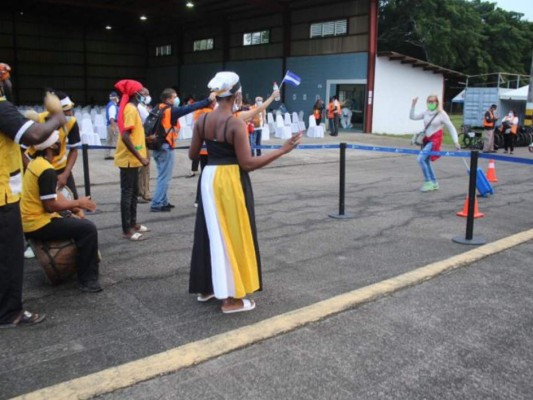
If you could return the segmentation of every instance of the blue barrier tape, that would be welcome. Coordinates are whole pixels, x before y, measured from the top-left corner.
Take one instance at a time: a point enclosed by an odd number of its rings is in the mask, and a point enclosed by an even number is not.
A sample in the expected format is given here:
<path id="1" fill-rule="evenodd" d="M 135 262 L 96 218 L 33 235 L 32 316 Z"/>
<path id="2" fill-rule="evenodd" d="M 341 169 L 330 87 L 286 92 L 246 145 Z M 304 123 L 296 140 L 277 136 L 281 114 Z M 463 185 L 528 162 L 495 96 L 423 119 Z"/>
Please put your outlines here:
<path id="1" fill-rule="evenodd" d="M 493 154 L 486 154 L 480 153 L 478 158 L 483 158 L 491 160 L 497 160 L 514 163 L 519 163 L 524 164 L 533 165 L 533 159 L 529 159 L 516 157 L 512 156 L 508 156 Z"/>
<path id="2" fill-rule="evenodd" d="M 404 154 L 419 155 L 422 150 L 416 149 L 412 149 L 376 146 L 351 144 L 347 144 L 346 149 L 381 152 L 399 154 Z M 479 158 L 491 159 L 514 163 L 533 165 L 533 159 L 529 159 L 495 154 L 486 154 L 480 153 Z M 460 158 L 470 157 L 470 151 L 441 151 L 439 152 L 433 151 L 431 152 L 427 152 L 428 155 L 432 155 L 446 157 L 462 157 Z M 310 145 L 300 144 L 295 148 L 301 150 L 332 149 L 339 149 L 341 145 L 337 144 L 320 145 L 308 144 Z M 260 146 L 252 146 L 252 149 L 271 150 L 278 149 L 282 147 L 281 145 L 262 145 Z M 114 146 L 103 146 L 89 145 L 88 149 L 114 149 Z M 189 146 L 178 146 L 172 150 L 189 149 Z"/>

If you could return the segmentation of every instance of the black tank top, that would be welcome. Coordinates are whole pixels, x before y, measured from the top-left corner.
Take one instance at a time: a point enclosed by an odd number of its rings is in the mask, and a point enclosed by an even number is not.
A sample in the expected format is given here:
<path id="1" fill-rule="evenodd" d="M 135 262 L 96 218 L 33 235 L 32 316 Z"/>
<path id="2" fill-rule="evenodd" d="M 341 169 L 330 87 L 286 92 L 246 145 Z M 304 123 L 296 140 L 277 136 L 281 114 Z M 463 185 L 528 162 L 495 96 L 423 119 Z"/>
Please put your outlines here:
<path id="1" fill-rule="evenodd" d="M 238 163 L 234 147 L 232 144 L 228 143 L 226 138 L 227 130 L 228 123 L 232 116 L 228 117 L 224 125 L 224 130 L 223 134 L 224 142 L 218 142 L 220 141 L 206 139 L 205 132 L 205 126 L 208 114 L 206 114 L 203 121 L 202 131 L 202 135 L 206 144 L 207 149 L 208 153 L 208 165 L 229 165 L 238 164 Z"/>

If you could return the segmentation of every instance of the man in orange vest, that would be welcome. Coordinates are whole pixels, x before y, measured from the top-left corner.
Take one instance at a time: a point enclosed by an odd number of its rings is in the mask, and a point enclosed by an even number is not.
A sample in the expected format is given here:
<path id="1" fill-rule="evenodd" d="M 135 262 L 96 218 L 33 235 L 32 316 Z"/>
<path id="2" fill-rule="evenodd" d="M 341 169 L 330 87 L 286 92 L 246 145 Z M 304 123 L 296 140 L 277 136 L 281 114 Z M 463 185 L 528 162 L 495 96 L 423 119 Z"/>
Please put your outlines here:
<path id="1" fill-rule="evenodd" d="M 485 112 L 483 120 L 484 134 L 485 138 L 483 152 L 486 153 L 492 153 L 496 152 L 494 149 L 494 135 L 495 123 L 498 118 L 495 114 L 497 107 L 495 104 L 492 104 L 489 109 Z"/>
<path id="2" fill-rule="evenodd" d="M 214 92 L 207 98 L 189 105 L 179 106 L 180 100 L 175 89 L 169 88 L 163 90 L 160 98 L 162 103 L 158 106 L 164 110 L 161 122 L 162 126 L 166 134 L 165 139 L 160 149 L 152 151 L 153 157 L 156 163 L 158 173 L 155 193 L 152 199 L 150 212 L 169 212 L 174 206 L 168 202 L 167 193 L 174 166 L 174 150 L 178 137 L 180 126 L 178 120 L 180 117 L 202 108 L 208 107 L 210 103 L 214 102 L 216 94 Z"/>
<path id="3" fill-rule="evenodd" d="M 340 121 L 341 109 L 340 103 L 338 100 L 337 96 L 333 96 L 330 100 L 328 106 L 328 110 L 327 115 L 329 123 L 330 131 L 330 136 L 338 136 L 339 125 Z"/>

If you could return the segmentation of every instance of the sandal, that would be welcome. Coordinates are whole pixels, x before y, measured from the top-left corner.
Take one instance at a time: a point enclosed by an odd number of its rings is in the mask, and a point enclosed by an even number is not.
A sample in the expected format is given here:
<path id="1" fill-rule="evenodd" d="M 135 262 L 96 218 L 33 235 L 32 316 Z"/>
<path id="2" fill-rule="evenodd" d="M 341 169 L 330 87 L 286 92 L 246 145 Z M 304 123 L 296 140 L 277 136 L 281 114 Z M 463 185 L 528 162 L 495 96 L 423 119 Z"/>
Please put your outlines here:
<path id="1" fill-rule="evenodd" d="M 146 232 L 150 232 L 152 230 L 147 227 L 143 225 L 139 224 L 136 225 L 131 228 L 137 232 L 142 232 L 142 233 Z"/>
<path id="2" fill-rule="evenodd" d="M 146 239 L 141 233 L 137 232 L 136 232 L 131 235 L 132 236 L 128 235 L 124 235 L 123 237 L 132 241 L 142 241 Z"/>
<path id="3" fill-rule="evenodd" d="M 198 302 L 206 302 L 216 297 L 215 296 L 212 292 L 211 294 L 198 294 L 197 299 Z"/>
<path id="4" fill-rule="evenodd" d="M 239 308 L 235 309 L 226 309 L 222 308 L 222 312 L 226 314 L 236 313 L 250 311 L 254 309 L 256 305 L 254 301 L 244 298 L 242 300 L 243 306 Z"/>
<path id="5" fill-rule="evenodd" d="M 26 310 L 24 310 L 12 323 L 0 324 L 0 329 L 22 327 L 29 326 L 37 324 L 41 322 L 46 318 L 45 314 L 32 313 Z"/>

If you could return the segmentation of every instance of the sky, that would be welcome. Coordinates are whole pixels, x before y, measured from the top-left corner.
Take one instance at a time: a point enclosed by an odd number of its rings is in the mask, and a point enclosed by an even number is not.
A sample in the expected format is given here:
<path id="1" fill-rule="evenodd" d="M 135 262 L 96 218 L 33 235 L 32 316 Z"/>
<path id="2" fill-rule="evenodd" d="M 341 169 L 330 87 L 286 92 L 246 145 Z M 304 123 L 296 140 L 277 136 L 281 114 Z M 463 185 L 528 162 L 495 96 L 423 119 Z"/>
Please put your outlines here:
<path id="1" fill-rule="evenodd" d="M 523 18 L 529 21 L 533 22 L 533 2 L 530 0 L 488 0 L 488 1 L 497 3 L 497 7 L 501 8 L 508 11 L 513 11 L 518 12 L 524 14 Z"/>

